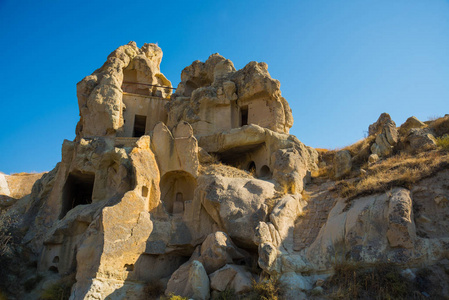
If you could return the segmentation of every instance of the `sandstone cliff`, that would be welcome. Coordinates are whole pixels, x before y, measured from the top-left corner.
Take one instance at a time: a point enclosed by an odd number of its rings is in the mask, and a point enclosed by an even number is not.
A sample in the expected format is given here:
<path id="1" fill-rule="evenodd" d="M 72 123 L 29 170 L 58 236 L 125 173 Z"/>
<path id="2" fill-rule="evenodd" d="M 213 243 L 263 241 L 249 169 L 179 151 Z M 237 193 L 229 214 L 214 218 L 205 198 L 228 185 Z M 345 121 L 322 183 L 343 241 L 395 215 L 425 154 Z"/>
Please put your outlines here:
<path id="1" fill-rule="evenodd" d="M 182 71 L 180 83 L 173 94 L 171 84 L 159 70 L 162 52 L 154 43 L 138 48 L 134 42 L 120 47 L 108 56 L 106 64 L 77 84 L 80 119 L 74 141 L 63 141 L 61 162 L 48 174 L 31 175 L 26 184 L 0 174 L 0 192 L 3 198 L 0 241 L 5 241 L 1 262 L 6 280 L 2 288 L 12 299 L 34 299 L 56 286 L 65 286 L 70 299 L 154 299 L 171 293 L 195 299 L 215 298 L 229 289 L 238 296 L 254 293 L 254 282 L 277 277 L 282 286 L 284 299 L 300 299 L 332 291 L 332 275 L 342 262 L 358 263 L 360 269 L 372 268 L 381 262 L 395 265 L 412 278 L 421 268 L 438 265 L 439 269 L 448 270 L 449 155 L 438 143 L 449 133 L 449 116 L 427 123 L 411 118 L 398 128 L 387 113 L 369 128 L 370 137 L 339 151 L 316 151 L 288 133 L 294 121 L 287 101 L 281 96 L 280 83 L 269 75 L 266 63 L 251 62 L 239 71 L 231 62 L 216 53 L 203 62 L 196 61 Z M 438 296 L 448 293 L 448 285 L 438 282 L 438 290 L 430 291 L 420 286 L 417 291 Z M 13 233 L 13 240 L 1 234 Z"/>

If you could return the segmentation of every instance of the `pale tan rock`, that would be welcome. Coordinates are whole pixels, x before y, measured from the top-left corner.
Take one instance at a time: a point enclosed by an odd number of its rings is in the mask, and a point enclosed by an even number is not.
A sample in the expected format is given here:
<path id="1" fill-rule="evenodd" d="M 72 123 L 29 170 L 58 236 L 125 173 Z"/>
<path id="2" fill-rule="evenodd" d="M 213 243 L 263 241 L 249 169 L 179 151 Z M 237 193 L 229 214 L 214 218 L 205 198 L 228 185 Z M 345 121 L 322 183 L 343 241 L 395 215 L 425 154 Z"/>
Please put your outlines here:
<path id="1" fill-rule="evenodd" d="M 249 170 L 248 165 L 254 164 L 256 176 L 268 178 L 273 175 L 275 179 L 282 181 L 282 186 L 289 188 L 293 188 L 299 192 L 301 191 L 304 178 L 308 171 L 317 170 L 318 154 L 316 150 L 310 147 L 307 147 L 294 137 L 286 134 L 280 134 L 256 125 L 250 125 L 240 128 L 233 129 L 213 135 L 199 138 L 199 145 L 209 153 L 213 153 L 219 158 L 232 159 L 234 164 L 243 169 Z M 279 157 L 278 163 L 274 160 Z M 247 149 L 245 152 L 240 149 Z"/>
<path id="2" fill-rule="evenodd" d="M 174 101 L 167 104 L 168 112 L 168 125 L 172 126 L 183 119 L 191 124 L 197 137 L 209 135 L 250 124 L 256 124 L 280 133 L 287 133 L 293 122 L 291 110 L 286 101 L 281 97 L 279 81 L 272 79 L 267 70 L 267 65 L 263 63 L 252 62 L 246 65 L 243 69 L 236 71 L 232 62 L 217 54 L 212 54 L 205 63 L 196 61 L 184 69 L 181 75 L 181 81 L 173 97 Z"/>
<path id="3" fill-rule="evenodd" d="M 252 179 L 238 178 L 226 178 L 219 176 L 204 176 L 199 178 L 197 191 L 202 195 L 201 202 L 208 213 L 219 226 L 225 232 L 230 236 L 235 243 L 249 247 L 256 247 L 254 240 L 255 231 L 260 221 L 264 221 L 268 213 L 268 208 L 264 201 L 273 197 L 275 193 L 274 184 L 266 181 Z"/>
<path id="4" fill-rule="evenodd" d="M 158 96 L 167 97 L 171 95 L 171 90 L 166 88 L 158 89 L 147 84 L 172 87 L 170 83 L 160 72 L 159 66 L 162 58 L 162 50 L 154 44 L 146 44 L 139 49 L 133 41 L 128 44 L 120 47 L 110 54 L 105 64 L 91 75 L 86 77 L 76 85 L 80 112 L 81 117 L 77 127 L 77 137 L 102 136 L 113 136 L 127 129 L 123 113 L 126 101 L 123 96 L 123 91 L 144 96 Z M 131 109 L 132 101 L 130 101 L 127 109 Z M 129 119 L 127 123 L 131 124 L 135 120 Z M 163 104 L 161 108 L 157 112 L 163 112 Z M 148 119 L 156 119 L 157 114 Z M 145 115 L 152 112 L 148 111 Z"/>
<path id="5" fill-rule="evenodd" d="M 8 183 L 6 179 L 5 174 L 0 173 L 0 195 L 4 195 L 8 196 L 10 195 L 10 191 L 8 185 Z"/>
<path id="6" fill-rule="evenodd" d="M 413 218 L 412 200 L 411 199 L 408 191 L 404 190 L 399 190 L 390 197 L 388 212 L 388 219 L 389 223 L 387 233 L 387 237 L 389 242 L 392 247 L 398 247 L 411 248 L 413 247 L 416 234 L 416 230 Z"/>
<path id="7" fill-rule="evenodd" d="M 210 295 L 209 285 L 210 283 L 209 278 L 203 266 L 199 261 L 195 260 L 191 260 L 183 265 L 177 270 L 173 274 L 168 282 L 166 292 L 165 290 L 165 295 L 168 296 L 171 294 L 202 300 L 209 299 Z"/>
<path id="8" fill-rule="evenodd" d="M 218 291 L 224 291 L 227 289 L 232 289 L 236 294 L 240 294 L 249 292 L 252 288 L 252 283 L 251 281 L 252 277 L 250 273 L 241 266 L 227 264 L 222 268 L 209 275 L 210 279 L 211 289 Z"/>
<path id="9" fill-rule="evenodd" d="M 298 151 L 294 148 L 290 148 L 286 149 L 282 149 L 278 150 L 272 154 L 271 158 L 273 166 L 273 178 L 278 182 L 280 186 L 280 190 L 284 193 L 289 193 L 293 194 L 300 193 L 303 189 L 305 177 L 307 173 L 307 166 L 304 161 L 300 156 Z"/>
<path id="10" fill-rule="evenodd" d="M 349 174 L 352 168 L 352 158 L 350 152 L 347 150 L 341 150 L 336 153 L 334 157 L 333 163 L 334 167 L 334 176 L 337 180 Z"/>
<path id="11" fill-rule="evenodd" d="M 271 213 L 269 217 L 271 222 L 279 233 L 281 242 L 287 238 L 289 231 L 293 230 L 294 224 L 297 218 L 303 211 L 303 207 L 307 205 L 306 201 L 302 201 L 298 195 L 289 195 L 283 197 L 276 205 Z"/>
<path id="12" fill-rule="evenodd" d="M 289 299 L 307 299 L 300 296 L 302 291 L 310 290 L 312 287 L 310 283 L 307 279 L 300 275 L 294 272 L 286 272 L 280 277 L 279 281 L 283 284 L 284 288 L 285 294 Z"/>
<path id="13" fill-rule="evenodd" d="M 437 148 L 435 136 L 429 130 L 423 129 L 416 129 L 414 128 L 409 130 L 409 134 L 407 136 L 405 140 L 406 146 L 406 150 L 413 152 L 419 152 L 432 150 Z"/>
<path id="14" fill-rule="evenodd" d="M 368 162 L 372 164 L 373 163 L 377 162 L 379 160 L 379 156 L 376 154 L 371 154 L 368 158 Z"/>
<path id="15" fill-rule="evenodd" d="M 281 258 L 282 269 L 282 273 L 297 272 L 305 272 L 309 271 L 311 266 L 306 261 L 301 255 L 295 254 L 291 254 L 287 255 L 282 255 Z"/>
<path id="16" fill-rule="evenodd" d="M 379 117 L 377 121 L 369 126 L 368 132 L 370 136 L 372 135 L 376 135 L 381 133 L 383 129 L 387 124 L 391 124 L 395 126 L 397 126 L 395 124 L 388 113 L 382 113 Z"/>
<path id="17" fill-rule="evenodd" d="M 205 240 L 201 246 L 201 252 L 199 260 L 201 261 L 205 269 L 208 274 L 214 272 L 222 267 L 226 264 L 232 264 L 234 260 L 240 260 L 246 257 L 243 252 L 238 249 L 225 233 L 219 231 L 209 235 Z"/>
<path id="18" fill-rule="evenodd" d="M 410 129 L 419 128 L 424 128 L 428 126 L 426 124 L 422 122 L 414 116 L 411 116 L 413 117 L 409 117 L 399 128 L 398 131 L 401 136 L 406 136 L 410 130 Z"/>
<path id="19" fill-rule="evenodd" d="M 17 174 L 8 175 L 0 174 L 0 182 L 3 181 L 2 187 L 6 193 L 0 191 L 0 195 L 4 195 L 9 196 L 16 199 L 19 199 L 31 193 L 34 183 L 42 177 L 46 173 L 19 173 Z M 1 178 L 2 176 L 3 180 Z"/>
<path id="20" fill-rule="evenodd" d="M 190 174 L 195 178 L 198 174 L 198 168 L 199 164 L 198 155 L 198 144 L 196 139 L 193 135 L 193 131 L 190 125 L 185 122 L 181 122 L 174 128 L 172 133 L 164 123 L 158 123 L 154 129 L 154 131 L 151 145 L 156 157 L 161 177 L 170 172 L 181 170 Z"/>
<path id="21" fill-rule="evenodd" d="M 258 261 L 258 265 L 265 271 L 270 274 L 280 274 L 281 272 L 281 264 L 278 262 L 280 258 L 279 257 L 279 251 L 273 244 L 269 243 L 264 243 L 259 245 L 258 250 L 259 257 Z"/>
<path id="22" fill-rule="evenodd" d="M 391 120 L 387 120 L 377 126 L 382 125 L 381 132 L 376 136 L 375 143 L 371 147 L 371 152 L 378 155 L 380 157 L 386 157 L 392 154 L 393 149 L 396 145 L 398 141 L 398 132 L 395 123 Z"/>
<path id="23" fill-rule="evenodd" d="M 330 213 L 328 219 L 316 239 L 306 251 L 306 257 L 310 262 L 323 269 L 329 268 L 333 262 L 342 259 L 357 259 L 369 264 L 387 257 L 392 262 L 402 263 L 413 259 L 413 252 L 406 250 L 415 245 L 416 230 L 412 214 L 410 192 L 402 188 L 397 188 L 388 193 L 353 199 L 349 208 L 343 199 L 338 201 Z"/>

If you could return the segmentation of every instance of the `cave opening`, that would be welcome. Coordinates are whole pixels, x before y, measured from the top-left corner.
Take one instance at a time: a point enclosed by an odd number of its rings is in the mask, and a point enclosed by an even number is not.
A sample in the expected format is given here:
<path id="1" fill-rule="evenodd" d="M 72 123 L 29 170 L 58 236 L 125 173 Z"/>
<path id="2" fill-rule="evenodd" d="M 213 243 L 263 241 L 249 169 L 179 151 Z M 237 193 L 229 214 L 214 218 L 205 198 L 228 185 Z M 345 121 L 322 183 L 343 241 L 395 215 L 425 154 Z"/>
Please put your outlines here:
<path id="1" fill-rule="evenodd" d="M 248 125 L 248 106 L 245 106 L 240 108 L 240 121 L 241 126 Z"/>
<path id="2" fill-rule="evenodd" d="M 260 171 L 260 175 L 259 177 L 264 179 L 268 179 L 271 178 L 271 173 L 270 168 L 266 165 L 262 166 L 262 167 Z"/>
<path id="3" fill-rule="evenodd" d="M 140 115 L 135 115 L 134 126 L 133 133 L 133 137 L 140 137 L 144 135 L 145 135 L 146 123 L 146 116 Z"/>
<path id="4" fill-rule="evenodd" d="M 92 202 L 93 186 L 94 188 L 95 177 L 94 173 L 83 173 L 73 172 L 75 173 L 70 173 L 63 188 L 62 199 L 62 208 L 60 216 L 61 220 L 70 210 L 79 205 L 91 204 Z"/>

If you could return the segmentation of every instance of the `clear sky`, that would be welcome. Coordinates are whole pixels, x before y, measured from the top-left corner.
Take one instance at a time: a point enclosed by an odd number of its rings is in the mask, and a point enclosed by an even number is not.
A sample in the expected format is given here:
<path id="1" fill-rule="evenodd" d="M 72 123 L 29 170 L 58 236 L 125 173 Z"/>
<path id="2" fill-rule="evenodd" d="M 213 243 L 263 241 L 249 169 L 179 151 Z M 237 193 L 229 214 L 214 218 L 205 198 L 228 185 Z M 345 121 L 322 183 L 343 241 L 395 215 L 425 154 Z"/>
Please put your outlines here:
<path id="1" fill-rule="evenodd" d="M 102 65 L 111 51 L 133 39 L 140 48 L 145 42 L 158 44 L 164 52 L 161 70 L 175 87 L 179 83 L 181 70 L 196 60 L 205 61 L 209 55 L 217 52 L 233 61 L 237 69 L 254 60 L 267 62 L 272 77 L 281 81 L 281 92 L 292 107 L 295 122 L 291 132 L 307 145 L 323 148 L 336 148 L 345 146 L 363 138 L 369 124 L 373 123 L 382 112 L 388 112 L 399 126 L 412 114 L 422 120 L 449 113 L 449 0 L 363 0 L 231 1 L 110 1 L 0 0 L 0 85 L 1 91 L 0 130 L 0 171 L 7 173 L 51 170 L 61 158 L 61 146 L 64 139 L 73 140 L 79 115 L 76 94 L 76 83 Z"/>

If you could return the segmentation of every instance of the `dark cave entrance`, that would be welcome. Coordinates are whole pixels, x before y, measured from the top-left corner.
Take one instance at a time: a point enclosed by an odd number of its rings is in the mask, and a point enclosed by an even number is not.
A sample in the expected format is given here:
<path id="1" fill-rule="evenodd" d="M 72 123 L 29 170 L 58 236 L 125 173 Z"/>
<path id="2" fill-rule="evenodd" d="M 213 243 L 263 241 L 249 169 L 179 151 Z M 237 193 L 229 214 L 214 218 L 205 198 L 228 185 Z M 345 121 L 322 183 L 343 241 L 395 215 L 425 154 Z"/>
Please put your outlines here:
<path id="1" fill-rule="evenodd" d="M 248 106 L 245 106 L 240 108 L 240 120 L 241 126 L 248 125 Z"/>
<path id="2" fill-rule="evenodd" d="M 79 205 L 92 204 L 92 198 L 95 176 L 93 173 L 88 173 L 84 174 L 80 173 L 70 173 L 67 179 L 63 189 L 62 200 L 62 208 L 60 216 L 61 220 L 70 210 Z"/>
<path id="3" fill-rule="evenodd" d="M 146 123 L 146 116 L 139 115 L 135 115 L 133 137 L 140 137 L 144 135 L 145 135 Z"/>

